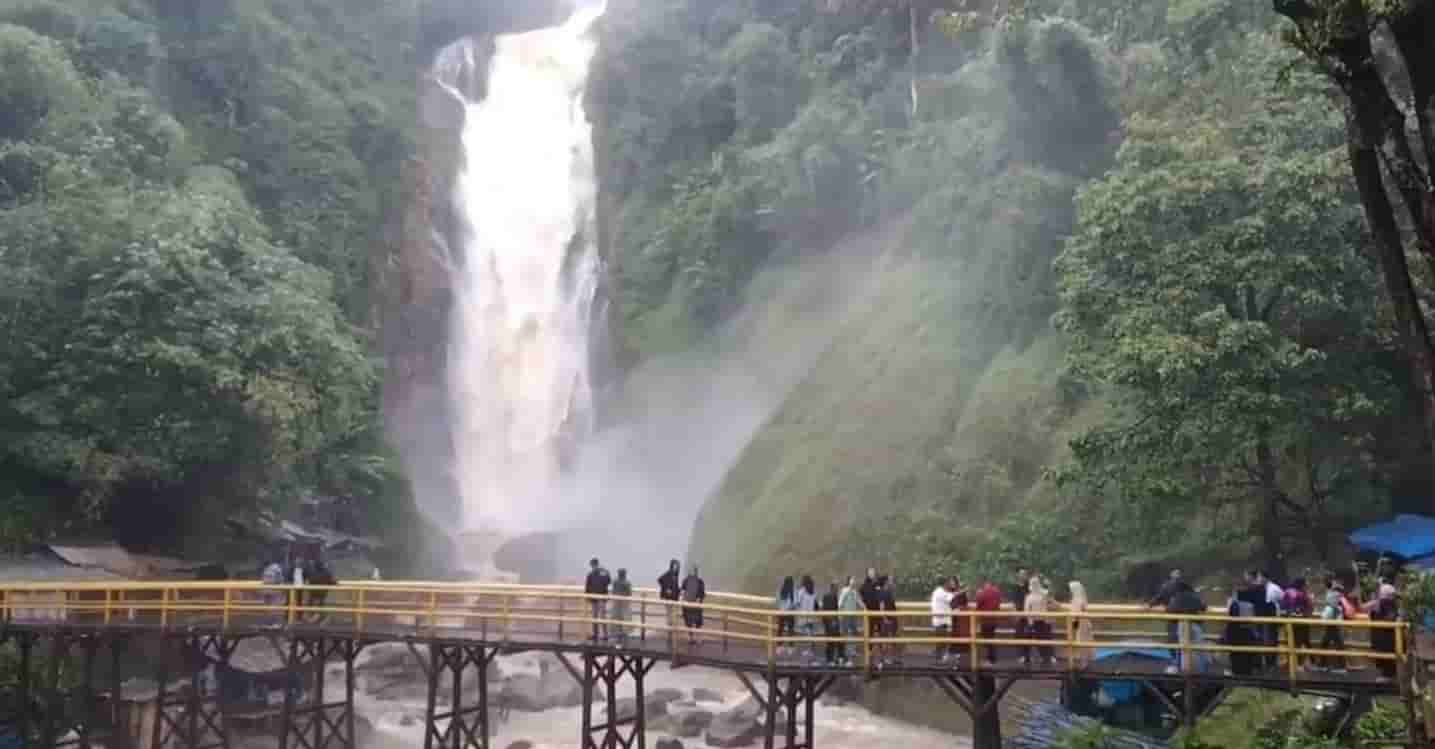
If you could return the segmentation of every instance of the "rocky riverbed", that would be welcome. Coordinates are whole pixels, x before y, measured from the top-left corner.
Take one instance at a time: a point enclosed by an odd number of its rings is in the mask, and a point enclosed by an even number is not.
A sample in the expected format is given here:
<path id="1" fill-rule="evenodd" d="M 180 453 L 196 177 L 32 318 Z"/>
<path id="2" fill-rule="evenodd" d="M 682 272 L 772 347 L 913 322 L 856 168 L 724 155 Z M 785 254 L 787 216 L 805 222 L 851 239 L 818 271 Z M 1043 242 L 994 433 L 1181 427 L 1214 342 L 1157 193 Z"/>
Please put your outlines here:
<path id="1" fill-rule="evenodd" d="M 692 667 L 674 670 L 660 662 L 646 679 L 649 746 L 665 749 L 705 747 L 748 747 L 760 744 L 762 711 L 739 681 L 729 673 Z M 576 744 L 581 724 L 581 690 L 555 657 L 543 653 L 497 658 L 490 673 L 490 692 L 496 696 L 491 722 L 497 747 L 520 749 L 565 749 Z M 366 650 L 359 663 L 358 711 L 362 717 L 361 749 L 412 749 L 423 744 L 426 687 L 421 648 L 411 650 L 401 645 L 383 645 Z M 822 747 L 833 749 L 931 749 L 970 745 L 966 738 L 878 716 L 836 694 L 823 700 L 817 714 L 817 740 Z M 618 714 L 631 714 L 635 706 L 631 697 L 618 701 Z"/>

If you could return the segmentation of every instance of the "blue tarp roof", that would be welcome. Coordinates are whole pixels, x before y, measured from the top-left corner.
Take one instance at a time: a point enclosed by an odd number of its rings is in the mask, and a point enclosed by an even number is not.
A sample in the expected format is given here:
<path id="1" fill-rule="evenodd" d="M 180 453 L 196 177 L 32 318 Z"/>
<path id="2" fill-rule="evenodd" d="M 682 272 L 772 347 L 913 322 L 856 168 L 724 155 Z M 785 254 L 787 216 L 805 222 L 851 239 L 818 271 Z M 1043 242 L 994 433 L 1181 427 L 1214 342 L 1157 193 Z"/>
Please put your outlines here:
<path id="1" fill-rule="evenodd" d="M 1096 648 L 1094 656 L 1094 660 L 1101 660 L 1124 655 L 1134 655 L 1162 661 L 1168 661 L 1172 660 L 1171 650 L 1156 648 Z"/>
<path id="2" fill-rule="evenodd" d="M 1411 559 L 1435 555 L 1435 518 L 1408 514 L 1398 516 L 1390 521 L 1366 527 L 1351 533 L 1349 537 L 1352 544 L 1364 550 L 1385 554 L 1392 554 L 1405 559 Z"/>

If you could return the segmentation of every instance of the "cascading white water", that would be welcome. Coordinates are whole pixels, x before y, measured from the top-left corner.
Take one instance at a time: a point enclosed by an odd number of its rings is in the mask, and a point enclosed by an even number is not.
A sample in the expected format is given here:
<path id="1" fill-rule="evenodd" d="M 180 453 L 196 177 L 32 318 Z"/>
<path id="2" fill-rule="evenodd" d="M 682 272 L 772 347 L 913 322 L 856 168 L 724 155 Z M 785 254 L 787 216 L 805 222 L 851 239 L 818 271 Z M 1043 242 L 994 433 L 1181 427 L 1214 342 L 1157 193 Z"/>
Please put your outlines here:
<path id="1" fill-rule="evenodd" d="M 467 536 L 492 539 L 563 528 L 565 513 L 562 494 L 564 454 L 591 431 L 590 334 L 601 263 L 596 246 L 596 186 L 590 123 L 583 107 L 583 94 L 596 44 L 589 31 L 604 10 L 600 5 L 581 8 L 561 27 L 499 37 L 486 76 L 486 91 L 481 100 L 471 101 L 460 82 L 482 75 L 473 41 L 461 41 L 440 55 L 440 77 L 464 105 L 461 164 L 455 185 L 455 213 L 462 221 L 462 251 L 455 260 L 449 371 L 457 486 Z M 479 543 L 478 558 L 492 555 L 491 541 Z"/>

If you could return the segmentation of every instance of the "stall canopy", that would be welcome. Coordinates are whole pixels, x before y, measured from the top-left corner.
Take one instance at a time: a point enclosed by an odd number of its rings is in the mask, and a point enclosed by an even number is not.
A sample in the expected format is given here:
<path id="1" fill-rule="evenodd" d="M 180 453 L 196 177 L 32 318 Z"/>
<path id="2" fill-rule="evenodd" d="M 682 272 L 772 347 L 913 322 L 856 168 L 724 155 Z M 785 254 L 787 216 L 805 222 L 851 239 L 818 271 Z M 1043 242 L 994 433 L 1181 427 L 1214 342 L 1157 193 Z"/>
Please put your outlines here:
<path id="1" fill-rule="evenodd" d="M 1350 534 L 1350 540 L 1357 548 L 1376 553 L 1393 555 L 1408 560 L 1435 555 L 1435 518 L 1417 515 L 1399 515 L 1392 520 L 1360 529 Z"/>

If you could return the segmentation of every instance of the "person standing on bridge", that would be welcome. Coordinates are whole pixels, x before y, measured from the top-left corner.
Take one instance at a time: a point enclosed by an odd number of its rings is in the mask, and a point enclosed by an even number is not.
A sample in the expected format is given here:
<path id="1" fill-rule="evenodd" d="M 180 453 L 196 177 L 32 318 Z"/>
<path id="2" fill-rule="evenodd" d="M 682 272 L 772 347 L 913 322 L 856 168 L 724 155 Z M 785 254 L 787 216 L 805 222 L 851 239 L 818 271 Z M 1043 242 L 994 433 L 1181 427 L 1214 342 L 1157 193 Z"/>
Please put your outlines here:
<path id="1" fill-rule="evenodd" d="M 592 558 L 590 562 L 590 570 L 585 581 L 585 594 L 589 596 L 592 622 L 592 640 L 596 642 L 606 640 L 607 636 L 607 626 L 601 621 L 606 619 L 607 607 L 606 597 L 610 594 L 611 578 L 607 570 L 602 567 L 598 558 Z"/>
<path id="2" fill-rule="evenodd" d="M 896 583 L 890 575 L 883 575 L 878 578 L 877 592 L 879 604 L 878 608 L 884 615 L 880 622 L 880 631 L 883 636 L 892 641 L 885 646 L 885 657 L 882 662 L 889 665 L 901 665 L 903 655 L 901 647 L 896 641 L 900 636 L 901 625 L 895 593 Z"/>
<path id="3" fill-rule="evenodd" d="M 798 628 L 800 637 L 808 638 L 817 637 L 817 620 L 813 615 L 817 608 L 818 599 L 815 589 L 815 583 L 811 575 L 804 575 L 796 596 L 796 610 L 798 614 Z M 801 646 L 801 654 L 804 659 L 809 660 L 815 657 L 815 650 L 812 641 L 804 641 Z"/>
<path id="4" fill-rule="evenodd" d="M 864 606 L 853 576 L 848 576 L 846 584 L 839 595 L 839 609 L 845 614 L 841 620 L 842 636 L 850 640 L 861 636 L 863 624 L 863 618 L 854 614 L 863 610 Z M 844 664 L 849 665 L 856 660 L 859 644 L 853 640 L 844 645 Z"/>
<path id="5" fill-rule="evenodd" d="M 1030 581 L 1033 576 L 1027 569 L 1022 568 L 1018 570 L 1014 583 L 1006 590 L 1009 601 L 1016 612 L 1024 612 L 1026 599 L 1030 591 Z M 1026 617 L 1017 616 L 1013 620 L 1013 639 L 1026 639 L 1029 623 Z M 1023 645 L 1020 649 L 1024 657 L 1027 648 Z"/>
<path id="6" fill-rule="evenodd" d="M 657 580 L 660 600 L 665 601 L 677 602 L 680 598 L 681 586 L 681 566 L 679 561 L 675 559 L 670 561 L 669 568 Z M 675 620 L 675 607 L 670 604 L 664 604 L 664 618 L 671 633 Z"/>
<path id="7" fill-rule="evenodd" d="M 1003 594 L 992 581 L 986 580 L 976 594 L 975 599 L 975 607 L 978 612 L 997 612 L 1001 610 Z M 982 616 L 980 620 L 981 637 L 988 640 L 995 639 L 1001 622 L 997 616 Z M 989 666 L 994 666 L 997 659 L 998 646 L 990 645 L 984 649 L 984 661 Z"/>
<path id="8" fill-rule="evenodd" d="M 625 645 L 629 635 L 629 629 L 627 623 L 630 617 L 630 601 L 633 591 L 626 569 L 621 568 L 617 570 L 617 575 L 611 586 L 611 592 L 614 597 L 612 604 L 611 618 L 617 622 L 613 627 L 612 635 L 619 648 Z"/>
<path id="9" fill-rule="evenodd" d="M 868 568 L 867 572 L 859 591 L 864 610 L 871 612 L 879 611 L 881 607 L 881 602 L 879 576 L 875 568 Z M 869 638 L 875 638 L 881 636 L 881 622 L 879 618 L 869 616 L 864 619 L 864 629 Z"/>
<path id="10" fill-rule="evenodd" d="M 838 666 L 842 665 L 844 651 L 843 644 L 832 639 L 842 637 L 841 623 L 837 617 L 833 615 L 840 610 L 840 602 L 841 594 L 838 581 L 834 580 L 830 583 L 828 592 L 823 595 L 819 603 L 819 609 L 827 615 L 822 618 L 824 636 L 829 638 L 825 648 L 825 661 L 828 666 Z"/>
<path id="11" fill-rule="evenodd" d="M 1280 608 L 1283 616 L 1303 620 L 1308 619 L 1314 614 L 1314 604 L 1307 590 L 1307 581 L 1303 578 L 1295 578 L 1284 592 Z M 1299 650 L 1309 650 L 1311 646 L 1311 627 L 1307 624 L 1294 624 L 1291 629 L 1293 640 L 1293 647 Z M 1308 666 L 1309 657 L 1295 654 L 1296 667 L 1303 670 Z"/>
<path id="12" fill-rule="evenodd" d="M 699 604 L 695 606 L 685 606 L 683 610 L 684 622 L 688 630 L 690 645 L 697 646 L 697 633 L 703 628 L 703 610 L 700 605 L 705 602 L 706 594 L 706 586 L 699 573 L 698 565 L 692 565 L 689 573 L 682 583 L 682 599 L 684 603 Z"/>
<path id="13" fill-rule="evenodd" d="M 1361 609 L 1368 614 L 1372 621 L 1385 622 L 1394 622 L 1398 620 L 1397 588 L 1386 579 L 1379 586 L 1377 598 L 1362 605 Z M 1396 654 L 1395 631 L 1389 628 L 1371 629 L 1370 636 L 1371 646 L 1375 652 L 1391 656 Z M 1393 658 L 1376 660 L 1376 665 L 1384 681 L 1391 681 L 1397 676 L 1398 664 Z"/>
<path id="14" fill-rule="evenodd" d="M 1327 651 L 1340 651 L 1344 649 L 1343 631 L 1339 623 L 1346 618 L 1347 610 L 1352 608 L 1346 600 L 1342 583 L 1333 577 L 1326 577 L 1325 584 L 1324 604 L 1320 612 L 1320 618 L 1327 623 L 1319 649 Z M 1323 656 L 1318 659 L 1317 670 L 1329 670 L 1337 674 L 1345 674 L 1345 659 L 1335 656 Z"/>
<path id="15" fill-rule="evenodd" d="M 953 629 L 952 606 L 955 594 L 955 580 L 948 578 L 937 585 L 930 597 L 930 608 L 932 616 L 933 636 L 939 638 L 948 637 Z M 939 663 L 945 664 L 950 660 L 950 652 L 956 648 L 948 645 L 938 644 L 936 648 L 936 655 Z"/>
<path id="16" fill-rule="evenodd" d="M 1024 612 L 1039 615 L 1032 618 L 1027 626 L 1029 638 L 1036 641 L 1051 640 L 1052 626 L 1050 621 L 1043 616 L 1051 610 L 1050 598 L 1047 591 L 1039 577 L 1033 576 L 1029 581 L 1030 590 L 1024 601 Z M 1028 664 L 1028 656 L 1032 656 L 1031 663 L 1036 664 L 1044 661 L 1054 666 L 1058 663 L 1049 644 L 1040 646 L 1027 646 L 1020 660 L 1023 665 Z"/>
<path id="17" fill-rule="evenodd" d="M 1086 616 L 1089 612 L 1089 598 L 1083 583 L 1072 579 L 1068 584 L 1070 595 L 1069 611 L 1078 617 L 1073 631 L 1077 642 L 1086 643 L 1094 642 L 1094 628 L 1091 620 Z M 1083 648 L 1077 647 L 1072 655 L 1072 659 L 1078 667 L 1084 668 L 1091 660 L 1090 652 Z"/>
<path id="18" fill-rule="evenodd" d="M 790 612 L 797 610 L 797 593 L 795 579 L 791 576 L 786 576 L 781 583 L 775 602 L 775 607 L 778 611 L 785 612 L 777 617 L 778 630 L 777 634 L 778 638 L 791 637 L 795 635 L 794 618 Z M 777 654 L 782 657 L 794 648 L 789 645 L 778 645 Z"/>

